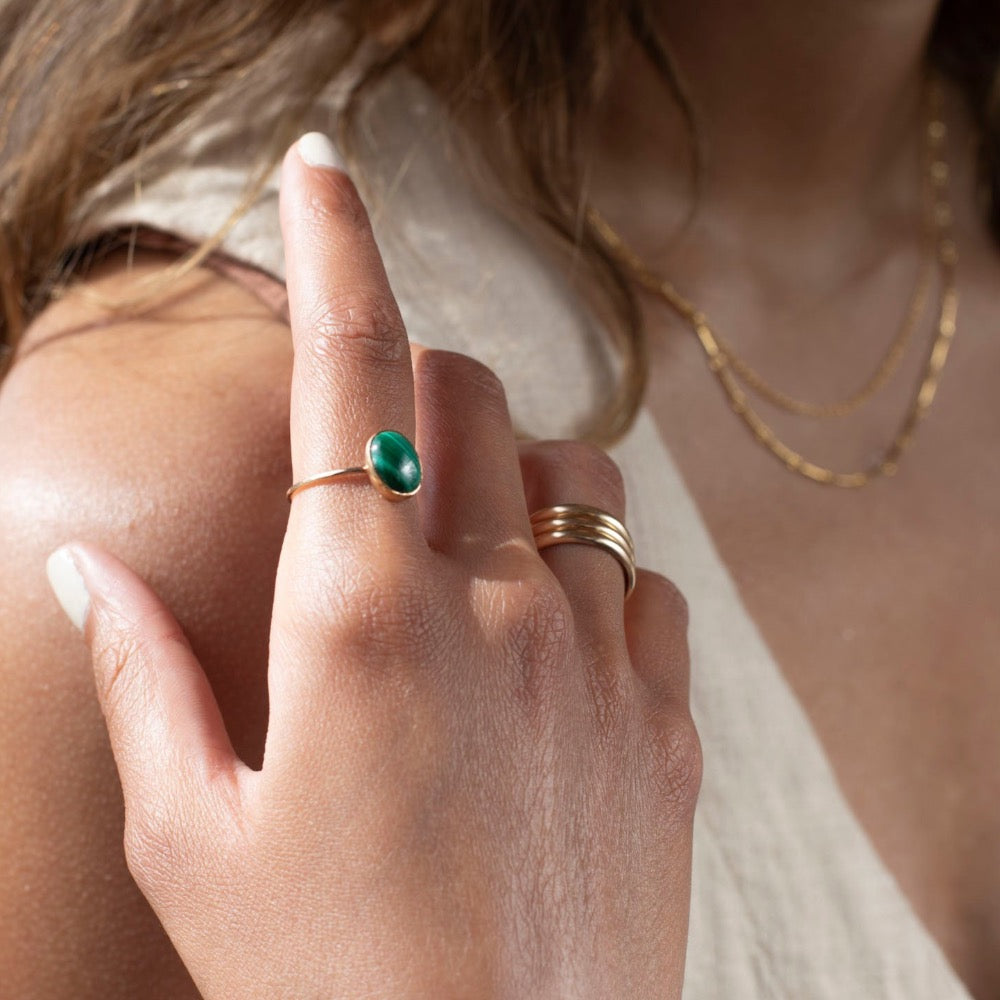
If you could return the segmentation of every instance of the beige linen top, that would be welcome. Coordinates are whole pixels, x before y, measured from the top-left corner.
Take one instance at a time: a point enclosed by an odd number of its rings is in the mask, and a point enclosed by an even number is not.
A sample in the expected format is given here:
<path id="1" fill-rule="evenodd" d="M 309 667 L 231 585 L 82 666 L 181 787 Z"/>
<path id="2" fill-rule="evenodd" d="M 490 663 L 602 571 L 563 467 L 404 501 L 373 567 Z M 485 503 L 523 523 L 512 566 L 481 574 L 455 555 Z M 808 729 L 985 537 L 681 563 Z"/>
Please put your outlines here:
<path id="1" fill-rule="evenodd" d="M 745 607 L 651 417 L 643 410 L 629 435 L 611 451 L 626 477 L 630 523 L 641 563 L 674 579 L 689 599 L 693 712 L 704 750 L 704 780 L 695 822 L 692 907 L 685 1000 L 866 1000 L 970 1000 L 969 994 L 907 902 L 842 796 L 815 733 Z M 396 73 L 378 93 L 365 122 L 375 153 L 365 161 L 374 225 L 410 336 L 423 344 L 470 353 L 495 369 L 505 383 L 516 422 L 541 436 L 567 436 L 601 399 L 612 376 L 605 338 L 541 250 L 479 198 L 449 153 L 444 116 L 430 95 L 411 78 Z M 171 167 L 160 180 L 140 186 L 134 176 L 113 176 L 95 195 L 93 234 L 118 225 L 142 224 L 198 243 L 221 227 L 238 201 L 253 162 L 281 116 L 280 94 L 270 106 L 222 108 L 188 140 L 167 151 Z M 285 272 L 278 218 L 278 168 L 248 212 L 224 238 L 224 252 L 283 281 Z M 334 134 L 338 100 L 332 87 L 313 106 L 305 127 Z"/>

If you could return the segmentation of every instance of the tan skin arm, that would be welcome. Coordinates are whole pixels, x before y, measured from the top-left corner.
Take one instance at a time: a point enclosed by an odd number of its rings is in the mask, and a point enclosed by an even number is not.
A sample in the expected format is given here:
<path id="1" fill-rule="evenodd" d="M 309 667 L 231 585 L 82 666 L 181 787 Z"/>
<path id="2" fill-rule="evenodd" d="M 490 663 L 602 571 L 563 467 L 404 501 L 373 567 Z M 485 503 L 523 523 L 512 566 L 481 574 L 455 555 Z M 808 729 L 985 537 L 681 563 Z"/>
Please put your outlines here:
<path id="1" fill-rule="evenodd" d="M 53 305 L 32 325 L 20 359 L 0 388 L 0 630 L 0 787 L 4 803 L 0 816 L 0 958 L 5 995 L 51 1000 L 181 999 L 198 994 L 126 868 L 123 852 L 121 792 L 96 696 L 88 651 L 66 623 L 45 580 L 44 560 L 52 549 L 72 536 L 93 541 L 116 552 L 154 585 L 174 609 L 209 675 L 237 752 L 254 765 L 261 757 L 266 721 L 266 644 L 275 569 L 288 511 L 288 384 L 292 354 L 288 331 L 248 290 L 205 269 L 181 279 L 174 296 L 149 319 L 72 332 L 101 318 L 99 310 L 75 294 Z M 94 269 L 88 281 L 106 294 L 128 293 L 134 280 L 169 263 L 168 255 L 140 251 L 129 275 L 123 253 Z"/>

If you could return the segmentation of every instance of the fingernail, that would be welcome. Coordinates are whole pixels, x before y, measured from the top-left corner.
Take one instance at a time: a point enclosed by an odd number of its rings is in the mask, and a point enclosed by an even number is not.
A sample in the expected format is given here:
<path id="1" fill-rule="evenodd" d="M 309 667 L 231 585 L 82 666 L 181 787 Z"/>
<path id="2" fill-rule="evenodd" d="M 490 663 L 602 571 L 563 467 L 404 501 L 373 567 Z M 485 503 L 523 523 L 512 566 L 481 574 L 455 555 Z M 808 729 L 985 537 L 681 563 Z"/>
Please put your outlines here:
<path id="1" fill-rule="evenodd" d="M 298 152 L 305 163 L 311 167 L 336 168 L 341 167 L 341 162 L 332 143 L 327 136 L 319 132 L 309 132 L 300 137 L 297 143 Z"/>
<path id="2" fill-rule="evenodd" d="M 68 548 L 63 546 L 51 553 L 46 562 L 46 571 L 49 582 L 56 597 L 63 610 L 76 628 L 82 633 L 90 603 L 90 599 L 84 579 L 77 568 Z"/>

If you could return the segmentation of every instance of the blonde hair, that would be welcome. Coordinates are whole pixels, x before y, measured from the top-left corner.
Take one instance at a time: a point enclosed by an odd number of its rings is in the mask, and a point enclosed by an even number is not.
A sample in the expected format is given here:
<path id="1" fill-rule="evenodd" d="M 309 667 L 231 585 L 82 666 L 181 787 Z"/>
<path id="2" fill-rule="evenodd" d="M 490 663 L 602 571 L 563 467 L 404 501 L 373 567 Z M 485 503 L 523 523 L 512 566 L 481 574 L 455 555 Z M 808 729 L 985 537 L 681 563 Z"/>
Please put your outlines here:
<path id="1" fill-rule="evenodd" d="M 652 14 L 653 0 L 260 0 L 247 5 L 231 0 L 174 0 L 168 5 L 135 0 L 107 0 L 96 6 L 77 0 L 0 0 L 0 350 L 10 355 L 30 321 L 87 265 L 95 245 L 81 245 L 87 196 L 114 170 L 155 170 L 155 150 L 195 126 L 198 116 L 237 91 L 259 88 L 262 95 L 280 79 L 287 115 L 228 225 L 168 271 L 168 278 L 197 266 L 221 241 L 228 226 L 251 204 L 262 183 L 297 133 L 297 126 L 318 94 L 365 52 L 364 71 L 352 84 L 340 138 L 349 146 L 360 98 L 380 77 L 403 62 L 422 76 L 457 114 L 475 103 L 488 108 L 496 123 L 498 177 L 511 207 L 529 213 L 585 270 L 621 352 L 621 381 L 586 436 L 610 444 L 628 429 L 642 400 L 647 378 L 647 360 L 639 309 L 628 276 L 595 230 L 586 214 L 580 150 L 583 130 L 622 39 L 637 40 L 692 124 L 694 118 Z M 931 44 L 931 55 L 964 86 L 983 131 L 983 178 L 994 228 L 1000 230 L 996 207 L 1000 158 L 1000 103 L 997 74 L 1000 40 L 989 0 L 944 0 Z"/>

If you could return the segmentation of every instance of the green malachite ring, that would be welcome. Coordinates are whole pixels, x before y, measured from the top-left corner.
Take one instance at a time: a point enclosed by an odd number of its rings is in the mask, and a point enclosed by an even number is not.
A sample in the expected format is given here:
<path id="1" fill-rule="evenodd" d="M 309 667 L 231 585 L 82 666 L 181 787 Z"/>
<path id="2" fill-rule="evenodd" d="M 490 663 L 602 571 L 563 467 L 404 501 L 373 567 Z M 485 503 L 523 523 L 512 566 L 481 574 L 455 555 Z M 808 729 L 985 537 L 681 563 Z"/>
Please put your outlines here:
<path id="1" fill-rule="evenodd" d="M 412 496 L 418 492 L 422 478 L 421 466 L 415 447 L 403 434 L 392 430 L 382 430 L 372 435 L 365 445 L 365 464 L 360 466 L 329 470 L 299 481 L 287 490 L 287 496 L 290 502 L 296 492 L 309 487 L 329 482 L 339 477 L 364 475 L 382 496 L 391 501 L 398 501 Z"/>

